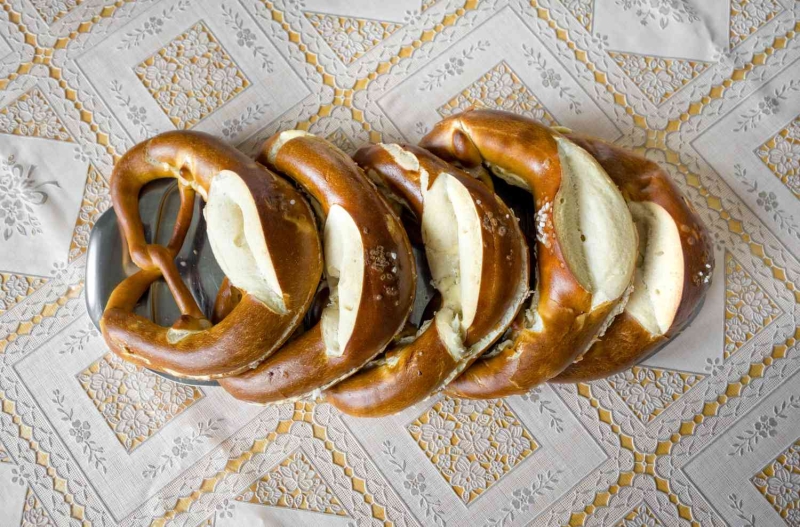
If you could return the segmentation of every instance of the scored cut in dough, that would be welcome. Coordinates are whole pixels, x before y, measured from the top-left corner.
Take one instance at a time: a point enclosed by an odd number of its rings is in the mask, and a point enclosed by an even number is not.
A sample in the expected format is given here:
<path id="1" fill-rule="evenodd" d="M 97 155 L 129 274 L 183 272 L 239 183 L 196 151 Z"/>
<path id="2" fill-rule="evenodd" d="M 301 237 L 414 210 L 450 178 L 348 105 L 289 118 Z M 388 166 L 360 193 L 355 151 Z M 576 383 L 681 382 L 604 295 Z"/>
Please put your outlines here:
<path id="1" fill-rule="evenodd" d="M 483 262 L 483 243 L 479 216 L 474 202 L 467 189 L 455 177 L 442 172 L 428 189 L 428 174 L 422 171 L 422 182 L 424 205 L 422 220 L 422 235 L 434 285 L 442 293 L 443 306 L 436 315 L 436 323 L 452 356 L 459 360 L 464 353 L 463 336 L 475 319 L 480 292 Z"/>
<path id="2" fill-rule="evenodd" d="M 617 187 L 595 159 L 586 151 L 568 140 L 556 137 L 562 169 L 562 183 L 554 205 L 554 225 L 556 234 L 568 266 L 584 289 L 592 293 L 592 308 L 619 299 L 630 285 L 631 270 L 623 262 L 635 262 L 634 256 L 637 245 L 636 232 L 624 199 Z"/>
<path id="3" fill-rule="evenodd" d="M 676 315 L 682 296 L 684 277 L 684 269 L 683 252 L 678 228 L 672 216 L 661 206 L 653 202 L 630 202 L 629 207 L 639 234 L 639 254 L 634 282 L 634 289 L 625 310 L 653 335 L 663 335 L 671 326 Z"/>
<path id="4" fill-rule="evenodd" d="M 256 204 L 247 186 L 240 176 L 234 172 L 226 170 L 221 172 L 213 179 L 204 213 L 207 224 L 207 231 L 212 251 L 220 267 L 233 285 L 245 291 L 262 302 L 275 313 L 286 314 L 286 307 L 281 289 L 267 244 Z"/>
<path id="5" fill-rule="evenodd" d="M 324 253 L 330 296 L 330 304 L 323 310 L 322 319 L 323 336 L 329 355 L 339 356 L 344 352 L 353 332 L 361 301 L 364 279 L 364 248 L 362 238 L 356 223 L 348 212 L 339 205 L 333 205 L 330 209 L 325 223 L 324 234 Z"/>

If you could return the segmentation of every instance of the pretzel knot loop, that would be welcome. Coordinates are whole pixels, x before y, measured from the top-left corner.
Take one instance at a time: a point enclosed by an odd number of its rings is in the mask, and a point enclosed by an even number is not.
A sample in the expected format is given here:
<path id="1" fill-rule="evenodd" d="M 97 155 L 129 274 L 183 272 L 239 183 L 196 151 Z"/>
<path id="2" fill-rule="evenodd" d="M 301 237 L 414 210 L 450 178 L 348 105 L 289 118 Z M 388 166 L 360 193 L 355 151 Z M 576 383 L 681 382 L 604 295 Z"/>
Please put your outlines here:
<path id="1" fill-rule="evenodd" d="M 203 133 L 179 131 L 164 133 L 137 145 L 126 153 L 116 166 L 111 179 L 111 198 L 132 260 L 141 270 L 120 283 L 110 297 L 100 323 L 104 337 L 112 351 L 135 363 L 164 371 L 180 377 L 200 379 L 217 378 L 238 374 L 254 366 L 280 347 L 299 325 L 314 296 L 322 271 L 321 246 L 310 205 L 289 183 L 221 141 Z M 175 260 L 184 242 L 192 220 L 196 192 L 207 202 L 204 211 L 211 248 L 226 277 L 217 300 L 230 301 L 230 286 L 242 289 L 243 297 L 232 307 L 219 310 L 231 313 L 215 325 L 208 320 L 180 275 Z M 180 207 L 170 240 L 166 246 L 147 242 L 139 211 L 139 193 L 148 182 L 163 178 L 173 178 L 179 181 Z M 182 315 L 169 329 L 133 313 L 134 306 L 153 282 L 161 277 L 165 280 Z"/>

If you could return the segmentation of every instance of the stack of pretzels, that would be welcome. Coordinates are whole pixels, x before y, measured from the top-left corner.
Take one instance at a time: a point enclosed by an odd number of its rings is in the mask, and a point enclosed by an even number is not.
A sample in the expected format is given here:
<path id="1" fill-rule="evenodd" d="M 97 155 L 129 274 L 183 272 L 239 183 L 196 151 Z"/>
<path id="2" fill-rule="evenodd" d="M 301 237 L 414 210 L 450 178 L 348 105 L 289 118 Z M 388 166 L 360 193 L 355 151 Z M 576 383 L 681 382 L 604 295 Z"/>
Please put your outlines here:
<path id="1" fill-rule="evenodd" d="M 701 220 L 664 171 L 653 162 L 612 145 L 500 111 L 472 110 L 442 120 L 418 145 L 370 144 L 350 157 L 325 140 L 299 130 L 284 131 L 267 140 L 255 161 L 215 138 L 196 132 L 167 132 L 139 144 L 124 155 L 111 176 L 111 197 L 133 262 L 141 269 L 118 285 L 108 301 L 100 325 L 109 348 L 125 360 L 184 379 L 214 379 L 235 398 L 260 405 L 319 395 L 346 414 L 369 417 L 397 413 L 440 391 L 459 397 L 485 399 L 525 393 L 543 382 L 579 382 L 602 378 L 632 367 L 686 327 L 701 306 L 714 265 L 711 243 Z M 174 265 L 192 219 L 195 192 L 204 199 L 208 241 L 225 276 L 211 313 L 203 313 Z M 139 193 L 147 182 L 161 178 L 178 179 L 182 205 L 168 246 L 148 244 L 139 214 Z M 134 313 L 135 306 L 154 281 L 164 278 L 182 314 L 168 329 Z M 420 300 L 429 280 L 435 294 L 420 308 Z"/>

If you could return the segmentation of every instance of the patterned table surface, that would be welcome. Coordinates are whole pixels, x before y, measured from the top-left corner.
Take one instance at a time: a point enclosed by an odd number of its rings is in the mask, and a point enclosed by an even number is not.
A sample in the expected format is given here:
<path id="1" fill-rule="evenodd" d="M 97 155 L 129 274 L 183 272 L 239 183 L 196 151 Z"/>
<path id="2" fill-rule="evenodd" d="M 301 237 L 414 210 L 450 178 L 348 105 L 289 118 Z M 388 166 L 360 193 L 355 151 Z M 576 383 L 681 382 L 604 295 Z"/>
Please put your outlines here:
<path id="1" fill-rule="evenodd" d="M 800 2 L 789 0 L 197 0 L 0 0 L 0 525 L 422 525 L 426 526 L 609 525 L 800 525 L 800 364 L 798 320 L 800 261 Z M 603 137 L 644 153 L 669 171 L 712 231 L 718 263 L 703 311 L 691 328 L 655 357 L 625 373 L 591 384 L 543 386 L 522 397 L 478 403 L 438 397 L 386 420 L 355 420 L 314 401 L 264 408 L 239 404 L 219 389 L 180 386 L 115 359 L 90 323 L 83 300 L 84 253 L 94 220 L 109 206 L 108 179 L 115 160 L 134 144 L 162 130 L 191 128 L 213 133 L 249 153 L 277 130 L 299 127 L 329 139 L 349 153 L 368 141 L 417 141 L 436 121 L 471 105 L 501 108 Z"/>

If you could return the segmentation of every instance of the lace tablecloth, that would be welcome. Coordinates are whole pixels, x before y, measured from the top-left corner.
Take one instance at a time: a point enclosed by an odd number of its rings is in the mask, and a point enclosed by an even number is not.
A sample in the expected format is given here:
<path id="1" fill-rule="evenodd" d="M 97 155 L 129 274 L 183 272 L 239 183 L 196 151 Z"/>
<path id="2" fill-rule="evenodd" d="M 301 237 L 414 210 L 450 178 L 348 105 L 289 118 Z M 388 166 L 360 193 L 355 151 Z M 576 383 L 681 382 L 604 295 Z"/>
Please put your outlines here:
<path id="1" fill-rule="evenodd" d="M 421 525 L 425 526 L 598 525 L 800 525 L 800 389 L 797 317 L 800 292 L 800 3 L 789 0 L 317 0 L 168 0 L 0 0 L 0 521 L 0 525 Z M 83 298 L 84 255 L 91 226 L 109 205 L 108 180 L 114 161 L 134 144 L 165 129 L 196 129 L 212 133 L 250 153 L 276 130 L 298 127 L 327 138 L 349 153 L 368 141 L 417 141 L 437 120 L 473 105 L 502 108 L 615 141 L 660 162 L 674 177 L 714 235 L 717 265 L 705 307 L 690 329 L 655 357 L 625 373 L 592 384 L 543 386 L 522 397 L 478 403 L 438 397 L 386 420 L 355 420 L 314 401 L 262 408 L 238 403 L 220 389 L 180 386 L 115 359 L 88 319 Z"/>

